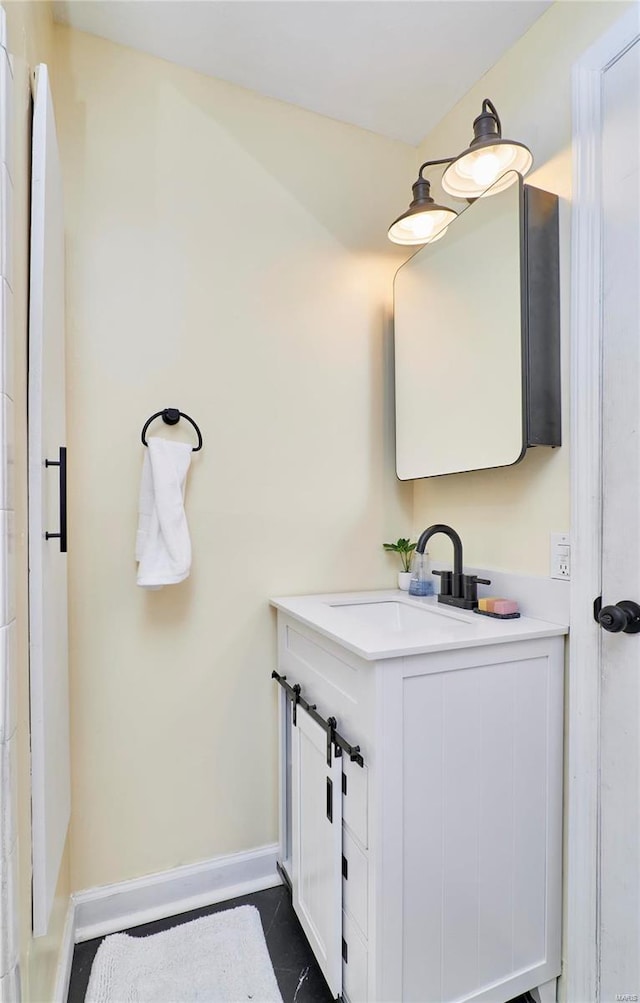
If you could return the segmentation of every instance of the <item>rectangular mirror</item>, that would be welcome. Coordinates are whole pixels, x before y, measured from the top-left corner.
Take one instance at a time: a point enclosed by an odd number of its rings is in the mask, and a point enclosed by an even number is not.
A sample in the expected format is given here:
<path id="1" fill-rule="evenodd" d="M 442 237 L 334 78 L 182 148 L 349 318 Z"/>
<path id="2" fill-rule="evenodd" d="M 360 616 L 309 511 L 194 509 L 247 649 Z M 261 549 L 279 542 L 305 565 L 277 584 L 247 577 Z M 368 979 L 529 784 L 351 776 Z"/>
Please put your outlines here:
<path id="1" fill-rule="evenodd" d="M 438 241 L 424 246 L 397 271 L 394 286 L 396 412 L 396 469 L 401 480 L 511 465 L 521 460 L 530 444 L 560 445 L 559 307 L 557 197 L 524 185 L 518 174 L 514 184 L 494 196 L 480 198 L 463 210 Z"/>

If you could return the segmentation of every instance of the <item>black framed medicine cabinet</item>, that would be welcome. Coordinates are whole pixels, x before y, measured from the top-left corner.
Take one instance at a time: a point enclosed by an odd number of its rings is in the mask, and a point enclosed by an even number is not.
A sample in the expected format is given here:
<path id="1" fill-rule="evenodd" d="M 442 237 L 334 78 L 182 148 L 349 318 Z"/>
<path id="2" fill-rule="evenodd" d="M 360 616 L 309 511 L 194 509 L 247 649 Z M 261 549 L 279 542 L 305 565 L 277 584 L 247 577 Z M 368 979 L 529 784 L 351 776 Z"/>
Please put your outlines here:
<path id="1" fill-rule="evenodd" d="M 473 201 L 447 228 L 442 237 L 418 250 L 396 273 L 394 285 L 394 319 L 397 477 L 404 480 L 513 465 L 523 459 L 528 446 L 561 446 L 560 326 L 558 196 L 525 184 L 518 174 L 515 183 L 498 194 Z"/>

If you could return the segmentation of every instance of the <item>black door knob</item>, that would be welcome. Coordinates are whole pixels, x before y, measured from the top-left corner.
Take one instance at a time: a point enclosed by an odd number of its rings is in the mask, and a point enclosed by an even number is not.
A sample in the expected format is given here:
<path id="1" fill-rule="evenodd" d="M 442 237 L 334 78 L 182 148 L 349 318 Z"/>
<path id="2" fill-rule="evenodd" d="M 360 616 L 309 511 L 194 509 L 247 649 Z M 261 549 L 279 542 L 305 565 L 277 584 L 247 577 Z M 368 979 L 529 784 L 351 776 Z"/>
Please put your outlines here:
<path id="1" fill-rule="evenodd" d="M 640 632 L 640 604 L 630 600 L 623 600 L 614 605 L 606 606 L 601 609 L 597 615 L 597 620 L 601 627 L 609 632 L 614 632 L 636 633 Z"/>

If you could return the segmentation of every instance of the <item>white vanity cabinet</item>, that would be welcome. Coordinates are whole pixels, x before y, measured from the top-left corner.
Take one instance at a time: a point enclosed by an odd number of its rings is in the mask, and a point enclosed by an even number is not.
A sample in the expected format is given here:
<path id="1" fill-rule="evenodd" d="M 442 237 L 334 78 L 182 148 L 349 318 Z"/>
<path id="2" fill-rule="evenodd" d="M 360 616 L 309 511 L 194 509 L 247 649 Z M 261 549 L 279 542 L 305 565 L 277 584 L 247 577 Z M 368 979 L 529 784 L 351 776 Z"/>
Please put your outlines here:
<path id="1" fill-rule="evenodd" d="M 278 671 L 324 719 L 335 716 L 339 733 L 351 744 L 360 746 L 365 766 L 333 754 L 330 768 L 326 759 L 326 732 L 298 705 L 294 728 L 291 699 L 280 688 L 281 863 L 293 886 L 294 905 L 333 992 L 351 1003 L 450 1003 L 474 1000 L 502 1003 L 539 986 L 542 1003 L 554 998 L 555 980 L 560 972 L 564 627 L 533 620 L 476 624 L 480 617 L 459 617 L 458 639 L 451 644 L 406 644 L 404 653 L 382 657 L 385 649 L 356 653 L 357 643 L 304 616 L 293 600 L 278 600 Z M 333 822 L 327 821 L 327 779 L 333 789 Z"/>

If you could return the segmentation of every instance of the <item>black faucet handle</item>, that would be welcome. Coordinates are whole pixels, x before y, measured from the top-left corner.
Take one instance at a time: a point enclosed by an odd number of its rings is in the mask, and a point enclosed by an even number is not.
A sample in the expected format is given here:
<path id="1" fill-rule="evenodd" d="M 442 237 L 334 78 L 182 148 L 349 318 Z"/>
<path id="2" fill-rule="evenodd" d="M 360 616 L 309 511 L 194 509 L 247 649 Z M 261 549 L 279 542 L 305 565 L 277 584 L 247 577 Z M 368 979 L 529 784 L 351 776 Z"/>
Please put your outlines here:
<path id="1" fill-rule="evenodd" d="M 480 578 L 476 575 L 470 574 L 472 575 L 463 575 L 463 598 L 472 602 L 477 603 L 477 585 L 480 584 L 490 585 L 492 581 Z"/>
<path id="2" fill-rule="evenodd" d="M 440 594 L 446 596 L 451 595 L 452 585 L 452 572 L 447 570 L 434 570 L 432 573 L 441 577 Z"/>

